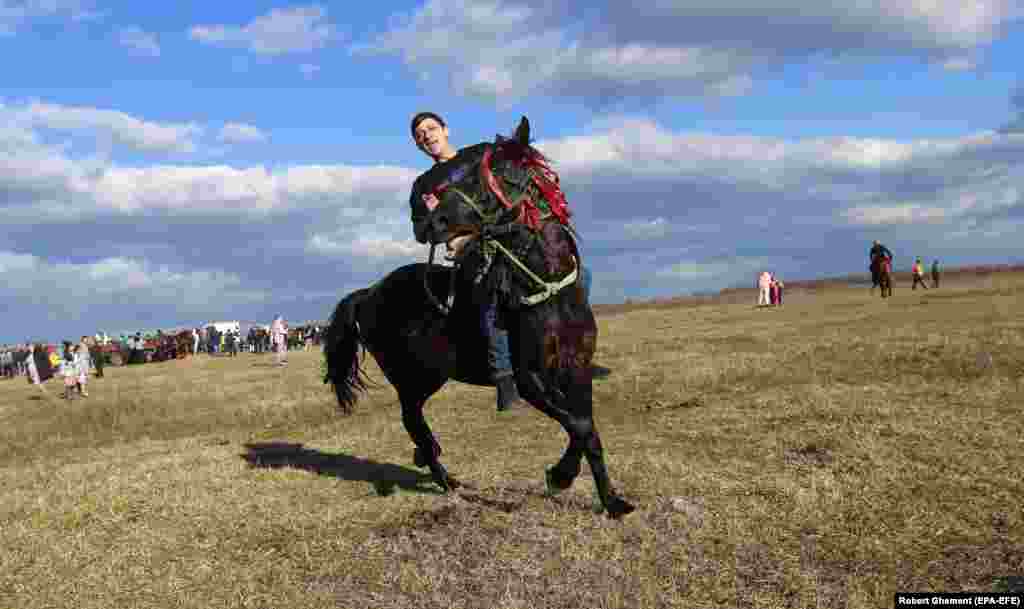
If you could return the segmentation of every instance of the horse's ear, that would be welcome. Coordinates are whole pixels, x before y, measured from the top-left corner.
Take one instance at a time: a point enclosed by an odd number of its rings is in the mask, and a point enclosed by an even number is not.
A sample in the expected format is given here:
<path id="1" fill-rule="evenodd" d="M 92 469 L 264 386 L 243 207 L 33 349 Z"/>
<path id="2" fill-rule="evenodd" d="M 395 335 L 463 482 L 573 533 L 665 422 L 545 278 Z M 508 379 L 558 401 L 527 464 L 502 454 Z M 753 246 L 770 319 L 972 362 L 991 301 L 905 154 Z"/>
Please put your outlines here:
<path id="1" fill-rule="evenodd" d="M 521 144 L 528 145 L 530 141 L 530 125 L 528 119 L 523 115 L 519 124 L 515 131 L 514 138 Z"/>

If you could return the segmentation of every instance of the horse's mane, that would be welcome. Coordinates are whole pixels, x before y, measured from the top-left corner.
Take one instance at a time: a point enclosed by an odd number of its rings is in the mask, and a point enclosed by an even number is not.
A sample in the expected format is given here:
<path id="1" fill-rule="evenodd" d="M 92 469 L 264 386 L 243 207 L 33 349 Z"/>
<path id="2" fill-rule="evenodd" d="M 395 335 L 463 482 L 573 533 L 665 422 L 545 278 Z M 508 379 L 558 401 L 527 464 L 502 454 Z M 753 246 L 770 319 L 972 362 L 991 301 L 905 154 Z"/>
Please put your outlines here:
<path id="1" fill-rule="evenodd" d="M 524 187 L 529 188 L 529 183 L 536 187 L 538 194 L 546 203 L 552 215 L 576 236 L 570 220 L 572 214 L 565 196 L 561 189 L 559 176 L 552 168 L 549 159 L 530 144 L 528 122 L 524 116 L 514 138 L 506 138 L 497 135 L 493 148 L 488 148 L 481 159 L 480 168 L 480 178 L 483 186 L 489 189 L 505 208 L 509 209 L 514 206 L 491 171 L 490 162 L 492 155 L 505 162 L 526 171 L 530 178 Z M 535 199 L 530 196 L 521 201 L 519 221 L 534 230 L 538 229 L 540 221 L 540 213 Z"/>

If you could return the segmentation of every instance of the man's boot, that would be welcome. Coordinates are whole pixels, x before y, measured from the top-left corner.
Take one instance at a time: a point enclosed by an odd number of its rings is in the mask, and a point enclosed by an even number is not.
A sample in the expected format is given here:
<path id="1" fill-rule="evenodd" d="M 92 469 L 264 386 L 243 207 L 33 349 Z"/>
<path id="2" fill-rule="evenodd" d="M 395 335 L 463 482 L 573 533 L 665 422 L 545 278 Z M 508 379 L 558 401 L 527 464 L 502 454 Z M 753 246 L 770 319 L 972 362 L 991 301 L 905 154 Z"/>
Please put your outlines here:
<path id="1" fill-rule="evenodd" d="M 493 299 L 482 311 L 482 329 L 488 339 L 488 362 L 490 366 L 497 391 L 497 412 L 503 412 L 528 406 L 519 394 L 512 366 L 507 331 L 498 327 L 497 322 L 498 306 Z"/>
<path id="2" fill-rule="evenodd" d="M 515 380 L 514 374 L 509 371 L 501 376 L 496 376 L 495 383 L 497 390 L 497 412 L 505 412 L 522 408 L 527 408 L 528 404 L 520 396 Z"/>

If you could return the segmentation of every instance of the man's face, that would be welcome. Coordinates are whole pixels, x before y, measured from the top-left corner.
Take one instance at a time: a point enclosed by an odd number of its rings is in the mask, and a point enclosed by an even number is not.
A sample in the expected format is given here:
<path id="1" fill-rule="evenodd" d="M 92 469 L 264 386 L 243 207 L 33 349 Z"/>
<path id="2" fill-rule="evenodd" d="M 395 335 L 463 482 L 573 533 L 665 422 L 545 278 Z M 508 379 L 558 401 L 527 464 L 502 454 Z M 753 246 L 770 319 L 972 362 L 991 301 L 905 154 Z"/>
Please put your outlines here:
<path id="1" fill-rule="evenodd" d="M 448 141 L 448 129 L 432 118 L 426 118 L 417 125 L 413 135 L 418 148 L 428 155 L 436 160 L 440 158 L 447 150 L 449 146 Z"/>

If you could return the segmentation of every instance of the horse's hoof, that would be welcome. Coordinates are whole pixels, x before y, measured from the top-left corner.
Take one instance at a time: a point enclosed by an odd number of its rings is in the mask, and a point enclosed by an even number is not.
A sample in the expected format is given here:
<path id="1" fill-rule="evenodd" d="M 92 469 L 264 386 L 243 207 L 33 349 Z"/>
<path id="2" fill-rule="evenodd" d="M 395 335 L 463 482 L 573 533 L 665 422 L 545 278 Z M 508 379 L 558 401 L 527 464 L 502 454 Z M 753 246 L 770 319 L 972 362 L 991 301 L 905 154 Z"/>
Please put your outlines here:
<path id="1" fill-rule="evenodd" d="M 614 519 L 618 519 L 636 510 L 636 506 L 621 498 L 613 495 L 609 499 L 606 509 L 608 517 Z"/>
<path id="2" fill-rule="evenodd" d="M 421 468 L 425 468 L 428 464 L 425 458 L 423 453 L 419 447 L 416 447 L 414 451 L 413 460 L 415 466 Z"/>
<path id="3" fill-rule="evenodd" d="M 443 478 L 435 478 L 434 481 L 445 494 L 461 487 L 463 483 L 449 475 Z"/>
<path id="4" fill-rule="evenodd" d="M 569 485 L 564 483 L 563 481 L 556 477 L 554 467 L 549 467 L 545 469 L 545 496 L 552 497 L 557 495 L 568 488 Z"/>

